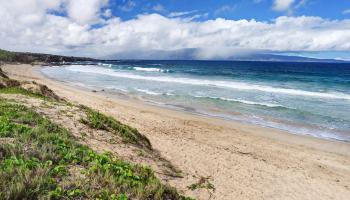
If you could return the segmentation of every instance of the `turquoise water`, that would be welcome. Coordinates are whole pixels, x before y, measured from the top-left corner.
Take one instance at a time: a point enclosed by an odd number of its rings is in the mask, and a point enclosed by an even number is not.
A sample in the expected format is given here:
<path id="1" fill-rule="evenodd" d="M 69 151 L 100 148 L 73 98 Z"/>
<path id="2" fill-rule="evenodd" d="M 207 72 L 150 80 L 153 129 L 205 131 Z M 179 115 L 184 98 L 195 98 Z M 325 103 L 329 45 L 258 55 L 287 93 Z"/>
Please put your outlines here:
<path id="1" fill-rule="evenodd" d="M 284 130 L 297 134 L 301 134 L 337 140 L 350 141 L 350 64 L 342 63 L 299 63 L 265 62 L 210 61 L 209 61 L 110 61 L 102 63 L 84 63 L 54 67 L 45 67 L 42 71 L 46 76 L 72 84 L 93 89 L 102 89 L 111 93 L 116 92 L 139 98 L 145 101 L 160 105 L 227 119 L 241 121 Z"/>

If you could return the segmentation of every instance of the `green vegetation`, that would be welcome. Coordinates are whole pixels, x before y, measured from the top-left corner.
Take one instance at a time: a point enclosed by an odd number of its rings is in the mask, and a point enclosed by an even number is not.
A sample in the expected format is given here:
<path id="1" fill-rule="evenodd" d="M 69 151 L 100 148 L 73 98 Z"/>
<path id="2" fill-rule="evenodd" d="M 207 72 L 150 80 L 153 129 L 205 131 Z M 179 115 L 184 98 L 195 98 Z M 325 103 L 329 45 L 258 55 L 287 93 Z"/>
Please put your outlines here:
<path id="1" fill-rule="evenodd" d="M 215 188 L 213 184 L 209 182 L 209 177 L 201 177 L 197 183 L 191 184 L 191 185 L 187 187 L 192 190 L 202 189 L 206 189 L 215 191 Z"/>
<path id="2" fill-rule="evenodd" d="M 81 119 L 81 122 L 91 127 L 91 128 L 109 131 L 119 135 L 126 142 L 140 146 L 150 150 L 151 148 L 152 150 L 151 144 L 147 137 L 146 137 L 138 132 L 138 130 L 129 126 L 125 125 L 111 117 L 109 117 L 90 108 L 84 106 L 82 107 L 87 115 L 87 119 Z"/>
<path id="3" fill-rule="evenodd" d="M 9 62 L 13 62 L 15 59 L 15 53 L 3 50 L 0 49 L 0 61 Z"/>
<path id="4" fill-rule="evenodd" d="M 8 87 L 6 88 L 0 88 L 0 93 L 7 94 L 20 94 L 25 95 L 31 97 L 43 99 L 45 100 L 49 100 L 49 98 L 44 96 L 44 95 L 36 93 L 34 93 L 30 91 L 26 90 L 22 88 L 16 87 Z"/>
<path id="5" fill-rule="evenodd" d="M 118 159 L 107 153 L 99 154 L 85 146 L 78 144 L 73 136 L 65 129 L 57 125 L 23 105 L 15 104 L 0 99 L 0 199 L 187 199 L 178 194 L 175 189 L 162 184 L 155 176 L 151 168 L 130 164 Z M 95 128 L 113 131 L 132 143 L 140 145 L 150 145 L 148 140 L 134 129 L 85 107 L 88 116 L 85 122 Z M 31 96 L 34 95 L 17 89 L 7 89 L 0 92 L 13 93 L 17 92 Z"/>
<path id="6" fill-rule="evenodd" d="M 12 52 L 0 49 L 0 63 L 3 62 L 10 62 L 25 63 L 29 63 L 33 64 L 39 62 L 50 63 L 67 62 L 88 61 L 94 61 L 95 59 L 79 57 L 72 57 L 56 55 L 47 54 L 33 53 L 16 52 Z"/>

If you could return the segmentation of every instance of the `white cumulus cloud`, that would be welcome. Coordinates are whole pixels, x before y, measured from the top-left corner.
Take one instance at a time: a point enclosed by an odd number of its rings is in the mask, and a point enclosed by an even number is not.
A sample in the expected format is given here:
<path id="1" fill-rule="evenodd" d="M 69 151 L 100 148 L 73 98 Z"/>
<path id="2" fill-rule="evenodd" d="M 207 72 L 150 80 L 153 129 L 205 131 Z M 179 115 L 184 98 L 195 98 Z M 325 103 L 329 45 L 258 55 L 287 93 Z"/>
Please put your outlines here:
<path id="1" fill-rule="evenodd" d="M 216 19 L 203 21 L 193 21 L 186 18 L 177 17 L 173 18 L 155 14 L 147 14 L 139 15 L 133 19 L 124 21 L 112 15 L 108 9 L 106 0 L 88 4 L 92 6 L 99 5 L 95 8 L 81 8 L 89 11 L 86 17 L 78 17 L 68 13 L 71 8 L 68 0 L 32 0 L 10 1 L 0 0 L 0 17 L 2 21 L 0 25 L 0 48 L 19 51 L 30 51 L 71 55 L 98 57 L 103 57 L 113 55 L 117 58 L 122 55 L 132 58 L 139 58 L 154 52 L 173 52 L 177 53 L 182 50 L 192 50 L 195 58 L 202 59 L 225 58 L 242 53 L 251 52 L 262 52 L 271 51 L 278 52 L 301 51 L 350 51 L 350 20 L 332 20 L 308 16 L 293 17 L 283 16 L 270 21 Z M 104 18 L 107 11 L 108 19 Z M 96 21 L 98 26 L 92 26 Z"/>
<path id="2" fill-rule="evenodd" d="M 274 0 L 273 9 L 277 11 L 287 11 L 291 7 L 295 0 Z"/>
<path id="3" fill-rule="evenodd" d="M 90 23 L 94 23 L 98 22 L 101 8 L 105 6 L 108 2 L 108 0 L 68 0 L 67 5 L 67 10 L 68 16 L 76 22 L 83 24 Z"/>

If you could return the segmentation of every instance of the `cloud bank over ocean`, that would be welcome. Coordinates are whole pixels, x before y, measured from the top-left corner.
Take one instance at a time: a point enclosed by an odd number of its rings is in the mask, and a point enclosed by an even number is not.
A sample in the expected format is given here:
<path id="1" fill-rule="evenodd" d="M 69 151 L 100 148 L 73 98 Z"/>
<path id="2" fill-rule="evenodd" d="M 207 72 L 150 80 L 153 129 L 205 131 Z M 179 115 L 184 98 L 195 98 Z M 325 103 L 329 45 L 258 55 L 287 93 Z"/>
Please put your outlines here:
<path id="1" fill-rule="evenodd" d="M 163 15 L 156 13 L 146 13 L 137 15 L 134 19 L 124 20 L 111 14 L 108 0 L 30 0 L 14 1 L 0 0 L 0 17 L 3 21 L 0 25 L 0 47 L 11 50 L 22 51 L 31 51 L 97 57 L 97 58 L 120 55 L 133 57 L 142 56 L 150 51 L 169 52 L 175 53 L 185 49 L 195 49 L 194 58 L 201 59 L 229 58 L 233 55 L 255 52 L 277 52 L 350 51 L 350 19 L 333 20 L 312 16 L 282 16 L 266 21 L 251 19 L 233 20 L 221 18 L 198 20 L 188 15 Z M 275 4 L 276 9 L 287 9 L 286 4 Z"/>

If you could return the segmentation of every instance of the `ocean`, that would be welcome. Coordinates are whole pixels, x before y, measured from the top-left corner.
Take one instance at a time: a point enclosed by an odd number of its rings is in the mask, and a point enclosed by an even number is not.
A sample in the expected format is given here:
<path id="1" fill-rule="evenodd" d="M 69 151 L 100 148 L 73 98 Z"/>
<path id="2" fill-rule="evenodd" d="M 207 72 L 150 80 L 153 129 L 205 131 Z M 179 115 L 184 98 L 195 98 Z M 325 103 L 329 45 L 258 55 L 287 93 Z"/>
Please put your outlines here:
<path id="1" fill-rule="evenodd" d="M 340 140 L 350 142 L 350 63 L 328 63 L 272 62 L 222 61 L 162 61 L 120 60 L 91 63 L 77 63 L 55 67 L 44 67 L 41 71 L 46 76 L 73 85 L 90 89 L 101 90 L 111 94 L 121 94 L 157 105 L 199 114 L 284 130 L 294 134 L 310 135 L 316 137 L 334 140 Z"/>

